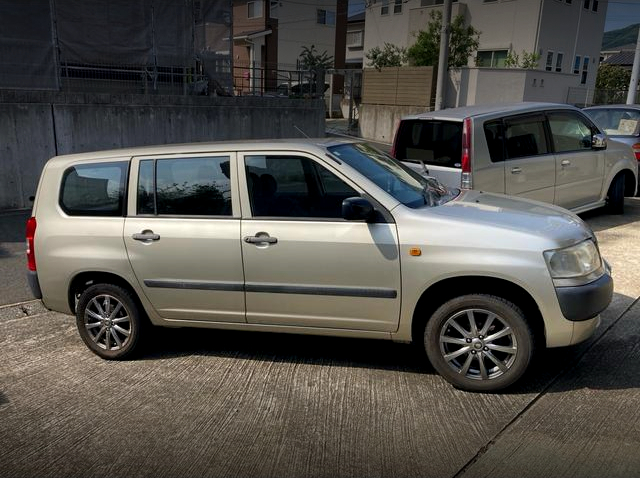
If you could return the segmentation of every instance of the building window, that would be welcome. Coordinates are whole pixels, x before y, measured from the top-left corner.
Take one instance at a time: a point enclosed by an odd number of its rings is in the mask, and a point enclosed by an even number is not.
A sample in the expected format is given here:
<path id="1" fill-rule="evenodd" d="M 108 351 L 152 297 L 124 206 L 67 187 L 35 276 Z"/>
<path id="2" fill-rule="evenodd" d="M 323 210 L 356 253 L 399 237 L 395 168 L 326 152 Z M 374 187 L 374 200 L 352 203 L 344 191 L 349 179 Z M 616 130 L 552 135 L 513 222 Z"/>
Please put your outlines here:
<path id="1" fill-rule="evenodd" d="M 572 5 L 572 0 L 565 0 L 565 3 L 570 5 L 571 3 Z"/>
<path id="2" fill-rule="evenodd" d="M 497 2 L 497 0 L 483 0 L 483 3 L 493 3 Z"/>
<path id="3" fill-rule="evenodd" d="M 581 57 L 580 56 L 576 56 L 575 58 L 573 72 L 575 74 L 579 74 L 580 72 Z"/>
<path id="4" fill-rule="evenodd" d="M 590 0 L 584 0 L 584 5 L 583 3 L 584 8 L 588 10 L 590 7 Z"/>
<path id="5" fill-rule="evenodd" d="M 476 65 L 480 67 L 485 67 L 504 68 L 506 59 L 508 54 L 508 50 L 494 50 L 490 51 L 478 51 L 476 58 Z"/>
<path id="6" fill-rule="evenodd" d="M 598 10 L 598 4 L 599 4 L 598 0 L 593 0 L 592 5 L 592 10 L 593 12 L 597 12 Z"/>
<path id="7" fill-rule="evenodd" d="M 363 30 L 358 30 L 360 31 L 355 31 L 347 32 L 346 42 L 346 46 L 350 48 L 357 48 L 363 46 L 363 38 L 364 34 Z"/>
<path id="8" fill-rule="evenodd" d="M 389 0 L 382 0 L 381 11 L 381 15 L 388 15 L 389 13 Z"/>
<path id="9" fill-rule="evenodd" d="M 276 1 L 272 0 L 270 0 L 270 10 L 269 17 L 272 18 L 276 19 L 280 16 L 278 15 L 280 4 L 281 2 L 277 0 Z"/>
<path id="10" fill-rule="evenodd" d="M 402 12 L 402 10 L 403 0 L 394 0 L 394 4 L 393 13 L 396 14 L 401 14 Z"/>
<path id="11" fill-rule="evenodd" d="M 444 0 L 421 0 L 420 7 L 430 6 L 444 5 Z M 458 0 L 452 0 L 452 3 L 457 3 Z"/>
<path id="12" fill-rule="evenodd" d="M 583 62 L 582 75 L 581 80 L 581 84 L 586 84 L 589 62 L 589 57 L 584 57 Z"/>
<path id="13" fill-rule="evenodd" d="M 553 64 L 553 60 L 554 52 L 552 51 L 548 51 L 546 59 L 546 63 L 545 67 L 546 71 L 552 71 Z"/>
<path id="14" fill-rule="evenodd" d="M 562 71 L 563 57 L 563 53 L 558 53 L 556 59 L 555 70 L 556 72 L 560 72 Z"/>
<path id="15" fill-rule="evenodd" d="M 247 14 L 248 18 L 258 18 L 262 17 L 262 2 L 248 2 L 247 5 Z"/>
<path id="16" fill-rule="evenodd" d="M 335 12 L 326 10 L 318 9 L 317 12 L 317 23 L 327 25 L 334 26 L 336 22 L 336 17 Z"/>

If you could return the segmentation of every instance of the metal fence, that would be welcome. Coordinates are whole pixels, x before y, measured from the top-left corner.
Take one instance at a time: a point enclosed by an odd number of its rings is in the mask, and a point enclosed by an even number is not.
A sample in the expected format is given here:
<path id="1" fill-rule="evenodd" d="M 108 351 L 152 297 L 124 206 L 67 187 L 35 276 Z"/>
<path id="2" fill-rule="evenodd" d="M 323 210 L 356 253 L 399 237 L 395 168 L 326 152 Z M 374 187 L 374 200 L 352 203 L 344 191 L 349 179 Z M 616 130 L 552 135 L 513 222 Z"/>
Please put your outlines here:
<path id="1" fill-rule="evenodd" d="M 597 89 L 570 87 L 567 96 L 567 103 L 580 107 L 585 107 L 595 105 L 618 104 L 624 104 L 627 100 L 628 90 L 613 90 Z M 635 103 L 640 103 L 640 91 L 636 93 Z"/>
<path id="2" fill-rule="evenodd" d="M 297 65 L 279 64 L 260 64 L 256 62 L 241 62 L 235 61 L 233 68 L 233 86 L 234 94 L 240 96 L 271 96 L 295 98 L 322 98 L 330 87 L 328 77 L 322 69 L 307 69 L 301 68 Z"/>

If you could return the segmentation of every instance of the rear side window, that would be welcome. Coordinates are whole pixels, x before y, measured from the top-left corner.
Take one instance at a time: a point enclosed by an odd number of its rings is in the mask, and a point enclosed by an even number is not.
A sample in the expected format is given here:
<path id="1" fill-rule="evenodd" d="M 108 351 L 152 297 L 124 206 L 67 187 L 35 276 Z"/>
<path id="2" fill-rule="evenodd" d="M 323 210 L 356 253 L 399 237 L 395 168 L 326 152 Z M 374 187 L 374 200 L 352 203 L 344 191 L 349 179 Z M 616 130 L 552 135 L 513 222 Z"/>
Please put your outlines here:
<path id="1" fill-rule="evenodd" d="M 462 140 L 462 122 L 456 122 L 425 120 L 403 120 L 400 125 L 396 141 L 396 158 L 401 160 L 416 161 L 421 161 L 429 165 L 435 165 L 456 168 L 461 168 Z"/>
<path id="2" fill-rule="evenodd" d="M 504 128 L 501 120 L 500 120 L 486 122 L 484 126 L 484 131 L 488 149 L 490 154 L 490 158 L 492 162 L 500 162 L 504 161 Z"/>
<path id="3" fill-rule="evenodd" d="M 548 154 L 549 150 L 547 143 L 545 131 L 545 118 L 541 115 L 509 118 L 504 119 L 506 159 L 513 159 Z"/>
<path id="4" fill-rule="evenodd" d="M 68 168 L 63 175 L 59 203 L 64 212 L 71 216 L 124 216 L 124 199 L 128 168 L 128 162 L 119 162 L 99 163 L 79 165 Z"/>
<path id="5" fill-rule="evenodd" d="M 137 213 L 148 215 L 215 216 L 228 216 L 232 215 L 230 168 L 230 157 L 210 157 L 145 160 L 140 161 L 137 200 Z"/>

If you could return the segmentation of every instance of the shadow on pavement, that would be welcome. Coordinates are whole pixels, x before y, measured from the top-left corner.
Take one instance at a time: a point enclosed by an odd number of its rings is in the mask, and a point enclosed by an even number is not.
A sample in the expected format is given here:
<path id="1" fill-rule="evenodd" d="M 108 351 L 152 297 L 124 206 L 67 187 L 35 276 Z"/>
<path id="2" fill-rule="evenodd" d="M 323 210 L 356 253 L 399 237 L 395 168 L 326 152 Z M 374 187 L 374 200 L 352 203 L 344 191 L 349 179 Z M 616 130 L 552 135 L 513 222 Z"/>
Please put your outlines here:
<path id="1" fill-rule="evenodd" d="M 2 405 L 8 403 L 9 403 L 9 401 L 4 394 L 5 393 L 0 392 L 0 405 Z"/>
<path id="2" fill-rule="evenodd" d="M 247 332 L 205 329 L 181 329 L 155 328 L 140 359 L 145 360 L 156 360 L 195 355 L 210 356 L 272 362 L 284 362 L 369 369 L 373 368 L 400 372 L 432 375 L 436 374 L 423 351 L 417 346 L 381 340 L 326 337 L 260 332 Z M 636 333 L 614 334 L 618 317 L 586 342 L 570 347 L 539 350 L 522 380 L 502 393 L 511 394 L 538 394 L 550 388 L 553 392 L 585 388 L 602 389 L 619 389 L 640 388 L 640 334 Z"/>
<path id="3" fill-rule="evenodd" d="M 594 232 L 599 232 L 604 230 L 637 222 L 640 215 L 640 197 L 634 198 L 625 198 L 625 213 L 618 215 L 609 214 L 605 208 L 601 208 L 583 213 L 579 215 L 586 223 L 587 221 Z"/>

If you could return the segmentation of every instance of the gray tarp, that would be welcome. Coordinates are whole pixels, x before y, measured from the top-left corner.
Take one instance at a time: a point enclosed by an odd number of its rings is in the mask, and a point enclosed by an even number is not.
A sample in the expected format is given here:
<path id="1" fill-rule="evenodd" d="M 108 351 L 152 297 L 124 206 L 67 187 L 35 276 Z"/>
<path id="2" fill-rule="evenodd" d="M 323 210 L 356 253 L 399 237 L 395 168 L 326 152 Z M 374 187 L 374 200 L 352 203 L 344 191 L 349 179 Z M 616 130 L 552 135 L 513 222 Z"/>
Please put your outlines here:
<path id="1" fill-rule="evenodd" d="M 199 60 L 210 78 L 216 79 L 224 70 L 220 65 L 225 63 L 227 72 L 230 58 L 228 40 L 231 36 L 231 0 L 0 0 L 0 88 L 58 88 L 57 65 L 92 66 L 105 66 L 194 67 Z M 59 56 L 55 57 L 56 45 Z"/>

